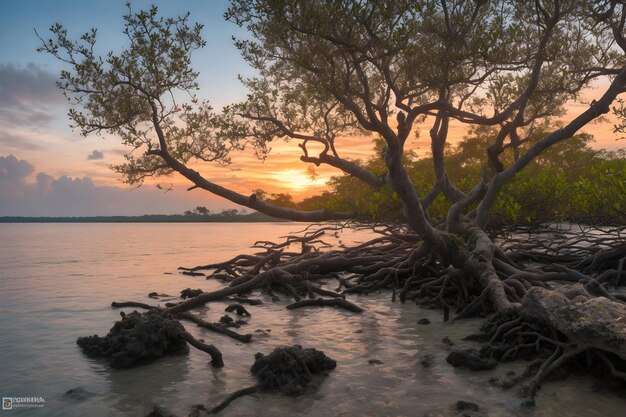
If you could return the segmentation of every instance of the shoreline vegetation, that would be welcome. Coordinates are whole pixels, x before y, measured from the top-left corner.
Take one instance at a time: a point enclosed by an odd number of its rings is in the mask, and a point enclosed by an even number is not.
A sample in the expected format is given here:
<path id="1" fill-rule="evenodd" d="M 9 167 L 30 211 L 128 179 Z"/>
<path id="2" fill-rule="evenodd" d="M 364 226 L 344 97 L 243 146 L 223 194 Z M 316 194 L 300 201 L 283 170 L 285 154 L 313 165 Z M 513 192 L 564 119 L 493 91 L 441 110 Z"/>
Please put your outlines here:
<path id="1" fill-rule="evenodd" d="M 219 213 L 212 213 L 204 214 L 187 212 L 186 214 L 162 215 L 163 214 L 134 216 L 82 216 L 78 217 L 64 216 L 57 217 L 35 216 L 31 217 L 23 216 L 6 216 L 0 217 L 0 223 L 177 223 L 232 222 L 242 223 L 269 222 L 286 222 L 286 220 L 271 217 L 258 212 L 248 213 L 242 213 L 234 210 L 225 210 Z"/>

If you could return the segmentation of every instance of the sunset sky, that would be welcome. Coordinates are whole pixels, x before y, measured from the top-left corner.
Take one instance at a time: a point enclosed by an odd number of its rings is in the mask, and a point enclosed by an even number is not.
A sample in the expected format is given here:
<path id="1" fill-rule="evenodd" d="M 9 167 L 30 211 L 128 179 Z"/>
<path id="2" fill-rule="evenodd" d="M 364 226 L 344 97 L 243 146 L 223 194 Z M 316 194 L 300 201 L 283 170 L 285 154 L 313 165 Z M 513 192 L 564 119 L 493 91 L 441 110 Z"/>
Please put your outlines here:
<path id="1" fill-rule="evenodd" d="M 173 191 L 165 193 L 150 183 L 137 190 L 129 190 L 108 167 L 121 161 L 124 150 L 115 137 L 83 137 L 69 128 L 66 101 L 55 84 L 62 66 L 50 56 L 36 52 L 39 43 L 34 30 L 47 38 L 50 25 L 58 21 L 67 27 L 72 38 L 76 38 L 92 27 L 98 28 L 98 45 L 102 53 L 119 48 L 124 42 L 122 31 L 126 0 L 114 0 L 103 2 L 72 0 L 55 1 L 42 0 L 0 1 L 0 215 L 47 216 L 128 215 L 181 213 L 202 204 L 213 210 L 234 207 L 230 203 L 201 191 L 186 192 L 186 182 L 177 177 L 161 179 L 161 185 L 174 184 Z M 188 0 L 183 2 L 132 1 L 133 10 L 138 10 L 157 3 L 163 16 L 175 16 L 191 11 L 191 20 L 205 24 L 203 34 L 208 46 L 194 54 L 194 67 L 200 71 L 200 99 L 209 99 L 216 109 L 243 98 L 246 92 L 237 79 L 238 74 L 248 75 L 252 74 L 232 43 L 232 36 L 243 35 L 238 27 L 222 19 L 227 1 Z M 228 167 L 201 167 L 206 177 L 217 183 L 247 194 L 258 188 L 271 192 L 291 192 L 297 199 L 323 191 L 325 182 L 337 170 L 326 168 L 317 169 L 319 177 L 313 180 L 307 176 L 307 166 L 298 161 L 299 151 L 295 143 L 276 142 L 268 159 L 261 163 L 249 152 L 233 155 L 233 164 Z M 614 149 L 625 145 L 611 131 L 611 123 L 589 125 L 585 130 L 597 136 L 596 147 Z M 355 158 L 366 159 L 372 146 L 369 138 L 345 140 L 350 149 L 345 154 Z M 569 117 L 577 114 L 589 104 L 580 103 L 569 106 Z M 409 146 L 425 153 L 429 145 L 424 141 L 414 141 Z M 463 136 L 463 129 L 454 128 L 452 140 L 457 140 Z M 590 101 L 601 90 L 590 90 L 584 99 Z"/>

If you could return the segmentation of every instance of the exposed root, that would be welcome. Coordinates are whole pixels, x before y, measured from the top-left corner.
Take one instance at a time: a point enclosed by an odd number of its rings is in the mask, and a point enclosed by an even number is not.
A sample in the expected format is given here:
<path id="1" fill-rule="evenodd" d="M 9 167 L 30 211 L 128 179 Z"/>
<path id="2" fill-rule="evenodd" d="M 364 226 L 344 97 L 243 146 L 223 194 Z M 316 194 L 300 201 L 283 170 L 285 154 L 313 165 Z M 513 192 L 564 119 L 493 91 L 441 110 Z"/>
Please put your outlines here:
<path id="1" fill-rule="evenodd" d="M 307 306 L 335 306 L 359 313 L 362 309 L 346 299 L 346 295 L 391 290 L 393 300 L 412 301 L 426 307 L 443 309 L 445 321 L 452 311 L 455 319 L 495 314 L 483 327 L 486 344 L 479 354 L 502 361 L 526 359 L 531 361 L 525 374 L 505 386 L 527 379 L 526 393 L 532 397 L 545 379 L 585 357 L 618 379 L 624 379 L 626 351 L 612 345 L 609 338 L 595 337 L 593 343 L 583 338 L 565 322 L 551 322 L 547 313 L 542 317 L 528 305 L 529 301 L 549 300 L 553 289 L 566 284 L 567 299 L 588 302 L 592 308 L 598 299 L 610 309 L 613 304 L 622 305 L 626 296 L 615 291 L 625 282 L 626 244 L 624 228 L 598 231 L 582 227 L 567 229 L 541 228 L 525 234 L 512 234 L 494 243 L 479 227 L 461 224 L 455 234 L 444 233 L 439 243 L 422 244 L 403 227 L 392 225 L 369 225 L 377 235 L 369 241 L 349 248 L 331 241 L 344 225 L 324 225 L 316 229 L 306 228 L 301 234 L 288 236 L 281 242 L 255 242 L 256 254 L 236 256 L 228 261 L 181 269 L 185 272 L 206 274 L 207 279 L 218 279 L 226 283 L 222 288 L 209 292 L 184 292 L 191 298 L 164 309 L 141 303 L 113 303 L 117 307 L 127 306 L 152 309 L 227 335 L 241 341 L 250 341 L 250 335 L 240 335 L 217 323 L 209 323 L 192 314 L 190 310 L 213 301 L 235 301 L 227 310 L 246 315 L 242 304 L 257 305 L 262 301 L 248 297 L 252 291 L 264 293 L 275 300 L 285 297 L 295 300 L 286 308 L 291 309 Z M 598 320 L 599 310 L 586 308 L 591 322 Z"/>
<path id="2" fill-rule="evenodd" d="M 532 360 L 522 376 L 504 383 L 505 388 L 509 388 L 524 379 L 530 378 L 521 391 L 524 395 L 532 398 L 545 380 L 551 376 L 582 362 L 589 369 L 597 359 L 606 366 L 607 374 L 626 382 L 626 372 L 621 370 L 626 364 L 626 331 L 619 320 L 626 315 L 626 306 L 611 301 L 605 298 L 595 298 L 587 292 L 581 284 L 577 287 L 564 288 L 559 292 L 555 291 L 543 293 L 537 290 L 531 291 L 525 300 L 519 315 L 499 314 L 491 318 L 483 327 L 484 335 L 490 339 L 480 352 L 484 355 L 494 357 L 502 362 L 520 359 Z"/>
<path id="3" fill-rule="evenodd" d="M 236 391 L 230 394 L 219 404 L 210 410 L 209 413 L 216 413 L 222 410 L 228 406 L 231 402 L 240 397 L 254 393 L 258 391 L 260 386 L 255 385 L 253 386 L 247 387 Z"/>
<path id="4" fill-rule="evenodd" d="M 194 347 L 207 353 L 211 356 L 212 360 L 211 363 L 213 367 L 222 368 L 224 365 L 222 354 L 214 345 L 209 345 L 202 342 L 193 337 L 192 335 L 185 331 L 185 337 L 188 343 Z"/>
<path id="5" fill-rule="evenodd" d="M 312 306 L 321 307 L 328 306 L 340 308 L 353 312 L 360 313 L 364 311 L 362 308 L 342 298 L 338 298 L 328 299 L 316 298 L 318 299 L 311 299 L 299 301 L 291 304 L 286 307 L 286 308 L 291 310 L 303 307 Z"/>

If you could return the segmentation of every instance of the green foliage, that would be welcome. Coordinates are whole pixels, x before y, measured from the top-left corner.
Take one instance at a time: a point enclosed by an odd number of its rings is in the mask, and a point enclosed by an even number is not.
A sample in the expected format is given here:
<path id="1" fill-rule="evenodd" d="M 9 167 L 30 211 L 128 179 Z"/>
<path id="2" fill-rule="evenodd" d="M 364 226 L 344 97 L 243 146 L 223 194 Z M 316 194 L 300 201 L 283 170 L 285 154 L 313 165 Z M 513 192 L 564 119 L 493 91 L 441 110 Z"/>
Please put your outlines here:
<path id="1" fill-rule="evenodd" d="M 626 156 L 624 152 L 595 151 L 589 147 L 592 137 L 586 134 L 580 134 L 549 149 L 532 163 L 519 175 L 504 186 L 493 208 L 493 219 L 498 222 L 513 222 L 527 224 L 549 221 L 573 220 L 582 221 L 590 219 L 599 220 L 626 221 Z M 358 180 L 349 176 L 333 177 L 330 183 L 333 191 L 304 200 L 298 207 L 309 209 L 326 208 L 330 209 L 353 210 L 365 217 L 377 220 L 401 220 L 402 206 L 396 195 L 386 186 L 374 191 L 360 184 Z M 489 142 L 489 130 L 479 129 L 468 136 L 447 154 L 449 177 L 466 193 L 481 179 L 484 170 L 481 155 L 485 153 Z M 419 194 L 423 197 L 429 191 L 435 179 L 431 168 L 433 163 L 431 158 L 407 160 L 407 170 Z M 441 194 L 429 206 L 429 216 L 435 220 L 444 218 L 452 203 Z M 514 161 L 513 151 L 504 154 L 503 159 L 507 166 Z M 380 159 L 373 159 L 366 164 L 371 169 L 381 165 Z M 537 133 L 535 141 L 542 135 Z"/>
<path id="2" fill-rule="evenodd" d="M 558 134 L 539 144 L 557 119 L 564 114 L 565 104 L 601 76 L 618 75 L 626 63 L 622 2 L 593 2 L 582 0 L 511 1 L 507 0 L 388 0 L 366 1 L 342 0 L 232 0 L 225 17 L 248 31 L 246 38 L 234 41 L 246 61 L 255 69 L 256 77 L 241 80 L 249 92 L 245 100 L 225 107 L 219 114 L 207 103 L 195 100 L 198 73 L 191 67 L 191 53 L 204 46 L 200 25 L 189 25 L 188 16 L 160 18 L 155 7 L 135 13 L 130 9 L 123 22 L 128 44 L 118 51 L 97 55 L 95 29 L 73 42 L 59 23 L 51 28 L 53 39 L 44 40 L 41 49 L 67 64 L 59 85 L 75 107 L 69 112 L 73 123 L 83 134 L 108 133 L 119 137 L 128 148 L 127 163 L 114 167 L 131 184 L 141 184 L 144 178 L 180 172 L 199 187 L 250 207 L 255 200 L 222 188 L 189 167 L 205 162 L 230 163 L 230 151 L 252 145 L 257 155 L 263 159 L 275 138 L 298 140 L 304 162 L 332 165 L 377 187 L 381 176 L 390 177 L 400 198 L 386 185 L 372 190 L 353 177 L 338 177 L 331 181 L 332 191 L 296 204 L 290 195 L 256 192 L 256 198 L 282 207 L 350 211 L 375 220 L 400 220 L 403 205 L 415 224 L 425 223 L 416 196 L 432 198 L 427 209 L 431 220 L 443 219 L 452 203 L 442 195 L 430 195 L 437 177 L 448 196 L 461 195 L 447 180 L 464 192 L 502 172 L 535 143 L 534 156 L 547 144 L 563 141 L 541 153 L 530 165 L 524 157 L 511 173 L 525 165 L 521 174 L 505 185 L 493 207 L 495 217 L 518 222 L 620 216 L 624 209 L 624 155 L 596 152 L 586 146 L 591 137 L 581 135 L 570 139 Z M 371 159 L 364 163 L 342 159 L 341 138 L 350 135 L 377 140 Z M 431 132 L 434 158 L 418 158 L 404 147 L 418 124 L 436 119 Z M 453 149 L 445 149 L 449 120 L 468 126 L 471 134 Z M 609 89 L 600 109 L 592 105 L 587 115 L 598 116 L 617 93 Z M 618 102 L 613 111 L 623 121 L 626 117 L 623 102 Z M 482 206 L 481 219 L 493 204 L 491 192 Z M 615 131 L 624 132 L 624 124 L 617 124 Z M 411 180 L 418 196 L 407 186 Z M 497 180 L 491 190 L 500 189 Z"/>
<path id="3" fill-rule="evenodd" d="M 134 12 L 128 4 L 129 11 L 124 17 L 124 32 L 129 42 L 118 52 L 111 51 L 100 56 L 96 51 L 97 30 L 93 29 L 76 41 L 71 40 L 65 27 L 58 23 L 49 28 L 53 38 L 43 40 L 39 51 L 47 52 L 68 65 L 71 70 L 63 70 L 58 85 L 73 106 L 68 112 L 73 126 L 84 135 L 106 133 L 119 137 L 128 148 L 126 163 L 112 168 L 124 176 L 127 183 L 140 185 L 146 177 L 156 177 L 170 174 L 174 171 L 161 157 L 160 151 L 166 151 L 183 164 L 193 160 L 229 164 L 229 151 L 245 146 L 237 140 L 217 133 L 224 120 L 216 115 L 209 103 L 195 99 L 195 92 L 199 87 L 197 81 L 198 72 L 191 67 L 192 53 L 206 44 L 201 36 L 202 24 L 189 24 L 189 14 L 175 18 L 160 17 L 156 5 L 145 11 Z"/>

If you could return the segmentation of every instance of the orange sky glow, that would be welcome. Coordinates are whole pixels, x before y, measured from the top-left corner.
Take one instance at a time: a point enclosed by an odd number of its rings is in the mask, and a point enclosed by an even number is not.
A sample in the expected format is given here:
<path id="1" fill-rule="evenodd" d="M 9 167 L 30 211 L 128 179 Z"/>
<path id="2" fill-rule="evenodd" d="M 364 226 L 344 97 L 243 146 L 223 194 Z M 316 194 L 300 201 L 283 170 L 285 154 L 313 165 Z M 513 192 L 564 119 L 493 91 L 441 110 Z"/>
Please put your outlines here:
<path id="1" fill-rule="evenodd" d="M 33 27 L 43 32 L 54 21 L 64 22 L 74 35 L 96 26 L 106 49 L 117 48 L 124 43 L 121 37 L 122 17 L 125 11 L 124 1 L 109 4 L 74 1 L 55 6 L 38 0 L 26 0 L 5 6 L 0 17 L 0 158 L 12 156 L 26 167 L 9 185 L 23 194 L 34 193 L 36 188 L 62 178 L 70 180 L 85 179 L 94 187 L 115 187 L 122 190 L 129 189 L 109 166 L 123 162 L 124 150 L 118 138 L 91 136 L 84 138 L 70 129 L 67 115 L 68 105 L 55 84 L 62 66 L 51 57 L 36 53 L 39 41 L 32 31 Z M 250 194 L 259 188 L 269 193 L 289 193 L 298 201 L 326 190 L 327 182 L 332 176 L 342 174 L 337 169 L 327 166 L 315 167 L 315 177 L 310 176 L 309 165 L 300 161 L 301 151 L 296 140 L 288 142 L 278 139 L 271 143 L 272 150 L 264 161 L 258 160 L 251 149 L 231 154 L 232 164 L 226 167 L 202 163 L 193 167 L 211 181 L 244 194 Z M 244 98 L 246 93 L 237 76 L 252 76 L 252 72 L 232 43 L 231 36 L 241 29 L 222 19 L 228 2 L 222 0 L 211 2 L 168 2 L 158 5 L 164 15 L 175 16 L 190 10 L 192 18 L 205 24 L 204 35 L 208 45 L 194 55 L 193 64 L 200 72 L 200 99 L 208 99 L 216 109 Z M 145 202 L 137 210 L 149 210 L 153 212 L 179 212 L 180 208 L 202 205 L 212 208 L 230 208 L 233 204 L 200 190 L 185 192 L 190 184 L 179 175 L 147 181 L 142 189 L 161 194 L 172 185 L 173 189 L 164 200 L 181 200 L 175 205 L 159 207 Z M 582 130 L 595 136 L 594 148 L 613 150 L 623 148 L 626 141 L 612 132 L 613 125 L 611 116 L 607 115 L 606 120 L 588 125 Z M 352 137 L 337 138 L 336 147 L 341 157 L 365 161 L 372 156 L 372 137 Z M 567 122 L 585 110 L 591 101 L 600 96 L 608 84 L 608 80 L 599 80 L 576 102 L 569 103 L 562 121 Z M 429 154 L 428 128 L 424 125 L 415 127 L 422 132 L 419 138 L 412 137 L 405 147 L 425 156 Z M 467 128 L 459 123 L 451 123 L 448 142 L 453 145 L 463 138 Z M 133 5 L 136 10 L 151 5 L 150 0 L 136 0 Z M 0 203 L 0 215 L 21 213 L 19 204 L 4 213 Z"/>

